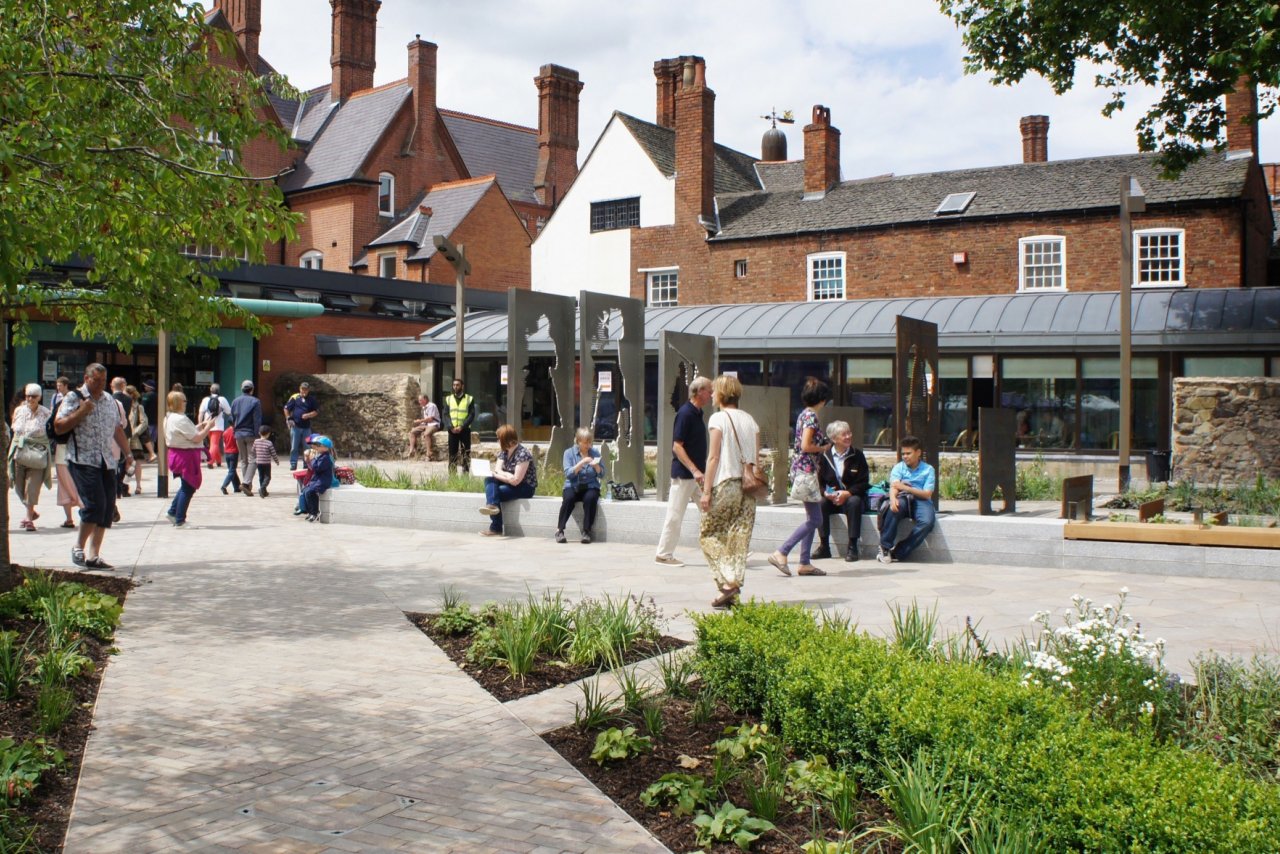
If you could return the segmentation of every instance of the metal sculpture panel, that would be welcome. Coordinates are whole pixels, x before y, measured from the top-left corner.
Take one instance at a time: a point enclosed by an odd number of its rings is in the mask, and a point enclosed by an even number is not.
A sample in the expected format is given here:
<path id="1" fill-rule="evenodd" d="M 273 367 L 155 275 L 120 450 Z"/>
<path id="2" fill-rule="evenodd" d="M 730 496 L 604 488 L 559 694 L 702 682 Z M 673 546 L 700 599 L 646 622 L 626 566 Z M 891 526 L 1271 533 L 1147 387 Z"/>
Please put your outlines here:
<path id="1" fill-rule="evenodd" d="M 1082 475 L 1065 478 L 1063 482 L 1063 494 L 1060 518 L 1072 521 L 1091 522 L 1093 506 L 1093 475 Z"/>
<path id="2" fill-rule="evenodd" d="M 996 515 L 991 503 L 995 490 L 1000 489 L 1004 504 L 1003 513 L 1016 513 L 1016 410 L 983 407 L 979 409 L 979 434 L 981 438 L 979 456 L 979 515 Z"/>
<path id="3" fill-rule="evenodd" d="M 904 436 L 913 435 L 921 441 L 925 460 L 938 469 L 940 461 L 941 396 L 938 381 L 938 332 L 936 323 L 899 315 L 896 319 L 895 400 L 894 402 L 895 446 Z M 934 504 L 938 505 L 938 496 L 935 492 Z"/>
<path id="4" fill-rule="evenodd" d="M 571 442 L 576 425 L 566 422 L 566 413 L 572 414 L 575 359 L 575 302 L 572 297 L 511 288 L 508 292 L 508 360 L 507 417 L 519 430 L 523 423 L 523 400 L 533 366 L 529 352 L 529 340 L 538 329 L 542 318 L 547 318 L 549 334 L 555 350 L 549 377 L 555 398 L 554 416 L 546 459 L 551 465 L 558 465 Z"/>
<path id="5" fill-rule="evenodd" d="M 745 386 L 738 406 L 753 417 L 759 428 L 764 455 L 768 461 L 767 466 L 771 504 L 784 504 L 787 499 L 789 466 L 790 388 L 755 386 Z"/>
<path id="6" fill-rule="evenodd" d="M 674 418 L 677 410 L 688 400 L 688 387 L 697 376 L 705 376 L 713 380 L 717 361 L 717 342 L 715 337 L 662 330 L 659 337 L 657 414 L 657 460 L 656 479 L 657 495 L 660 500 L 667 500 L 670 486 L 670 458 L 673 439 Z M 711 408 L 707 407 L 703 413 L 704 424 L 709 417 Z"/>
<path id="7" fill-rule="evenodd" d="M 579 295 L 580 339 L 580 417 L 584 424 L 596 431 L 597 438 L 614 441 L 618 457 L 609 475 L 618 482 L 633 482 L 642 494 L 645 486 L 643 430 L 644 372 L 644 309 L 642 300 L 583 291 Z M 621 331 L 615 340 L 611 333 L 611 323 L 616 318 Z M 616 430 L 601 429 L 612 426 L 609 422 L 616 415 Z M 600 376 L 608 371 L 607 388 Z"/>

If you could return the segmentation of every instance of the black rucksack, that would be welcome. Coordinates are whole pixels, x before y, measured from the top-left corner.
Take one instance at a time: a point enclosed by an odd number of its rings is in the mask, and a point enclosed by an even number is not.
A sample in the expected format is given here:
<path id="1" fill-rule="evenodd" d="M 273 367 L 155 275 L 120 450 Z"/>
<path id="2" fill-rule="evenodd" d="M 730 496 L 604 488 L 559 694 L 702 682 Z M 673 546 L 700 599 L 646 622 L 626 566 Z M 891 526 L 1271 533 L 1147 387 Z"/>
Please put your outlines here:
<path id="1" fill-rule="evenodd" d="M 206 408 L 206 412 L 210 418 L 215 419 L 222 414 L 221 399 L 220 395 L 210 395 Z"/>
<path id="2" fill-rule="evenodd" d="M 52 407 L 52 412 L 45 425 L 45 432 L 51 444 L 54 445 L 67 442 L 71 435 L 72 430 L 65 433 L 58 433 L 55 428 L 55 423 L 58 411 L 61 407 L 61 403 L 73 395 L 78 396 L 74 390 L 70 390 L 56 405 Z"/>

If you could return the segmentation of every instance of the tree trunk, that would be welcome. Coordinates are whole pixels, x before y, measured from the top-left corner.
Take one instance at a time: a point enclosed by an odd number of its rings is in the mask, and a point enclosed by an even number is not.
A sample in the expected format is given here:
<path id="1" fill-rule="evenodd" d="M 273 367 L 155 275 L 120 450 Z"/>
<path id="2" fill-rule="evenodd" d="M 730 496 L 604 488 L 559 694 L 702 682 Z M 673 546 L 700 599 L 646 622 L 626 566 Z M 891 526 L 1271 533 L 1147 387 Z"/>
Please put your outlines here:
<path id="1" fill-rule="evenodd" d="M 7 471 L 8 465 L 0 465 L 0 496 L 4 497 L 0 504 L 0 592 L 10 590 L 15 584 L 13 569 L 10 558 L 9 525 L 9 481 Z M 0 402 L 7 401 L 8 397 L 5 393 L 4 379 L 11 326 L 7 322 L 3 326 L 3 339 L 0 343 Z M 6 438 L 10 436 L 10 430 L 8 426 L 9 413 L 6 406 L 4 413 L 5 427 L 2 433 Z M 8 441 L 3 443 L 7 460 Z"/>

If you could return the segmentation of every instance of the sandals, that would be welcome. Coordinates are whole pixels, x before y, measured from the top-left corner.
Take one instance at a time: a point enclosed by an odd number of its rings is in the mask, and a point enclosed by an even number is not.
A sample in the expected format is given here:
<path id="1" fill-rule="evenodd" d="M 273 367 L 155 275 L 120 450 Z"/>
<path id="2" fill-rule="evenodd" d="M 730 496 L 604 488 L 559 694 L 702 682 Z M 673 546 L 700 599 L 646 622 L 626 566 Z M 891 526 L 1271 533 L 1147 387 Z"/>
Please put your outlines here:
<path id="1" fill-rule="evenodd" d="M 76 526 L 74 521 L 69 520 L 63 522 L 60 527 L 65 528 L 74 529 Z"/>
<path id="2" fill-rule="evenodd" d="M 34 525 L 32 521 L 24 518 L 25 519 L 20 520 L 20 527 L 25 530 L 29 530 L 34 531 L 35 529 Z"/>
<path id="3" fill-rule="evenodd" d="M 827 574 L 824 570 L 812 565 L 802 565 L 797 568 L 797 574 L 801 576 L 826 576 Z"/>
<path id="4" fill-rule="evenodd" d="M 741 589 L 737 587 L 729 587 L 722 590 L 721 595 L 712 601 L 712 606 L 716 608 L 727 608 L 736 603 Z"/>
<path id="5" fill-rule="evenodd" d="M 777 569 L 782 575 L 790 577 L 792 573 L 788 565 L 786 556 L 776 551 L 768 557 L 768 562 Z"/>

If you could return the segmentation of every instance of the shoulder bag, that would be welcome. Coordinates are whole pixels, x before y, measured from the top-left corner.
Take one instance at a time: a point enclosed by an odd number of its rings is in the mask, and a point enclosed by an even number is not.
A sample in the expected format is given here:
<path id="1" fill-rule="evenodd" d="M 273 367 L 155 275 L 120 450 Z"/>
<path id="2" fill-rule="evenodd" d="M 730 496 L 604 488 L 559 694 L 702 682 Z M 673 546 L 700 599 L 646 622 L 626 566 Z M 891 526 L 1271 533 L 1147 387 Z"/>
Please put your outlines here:
<path id="1" fill-rule="evenodd" d="M 744 495 L 758 501 L 767 497 L 769 490 L 766 481 L 756 473 L 756 463 L 746 460 L 739 437 L 736 431 L 736 425 L 733 417 L 726 412 L 726 417 L 733 431 L 742 465 L 742 491 Z"/>

